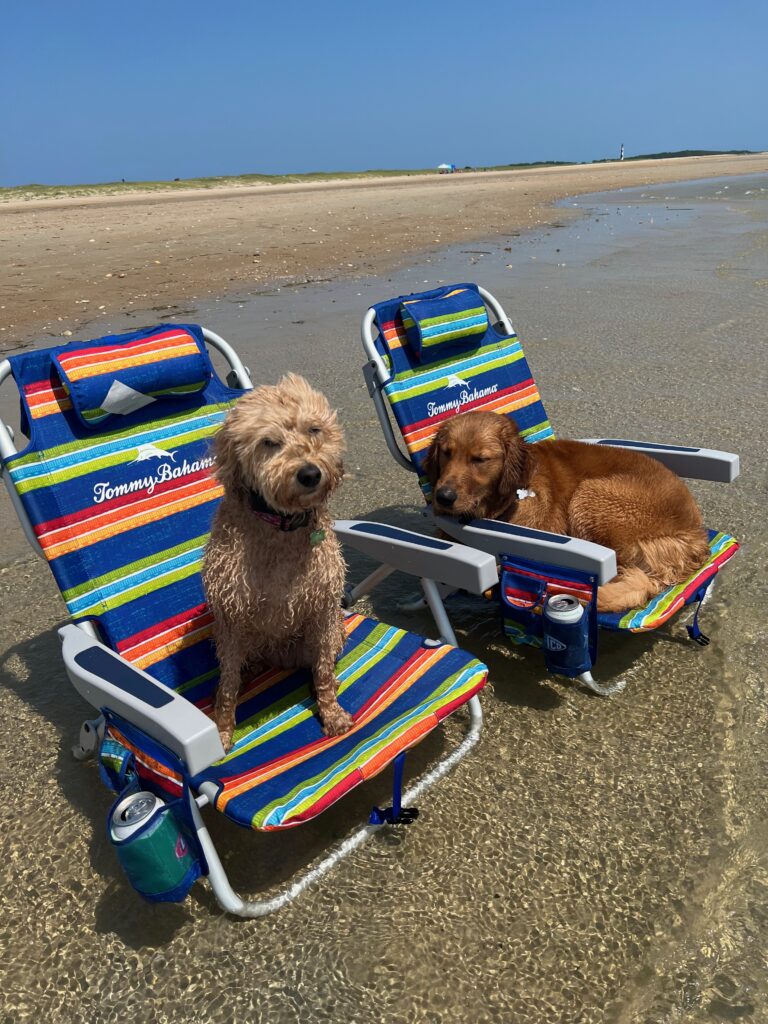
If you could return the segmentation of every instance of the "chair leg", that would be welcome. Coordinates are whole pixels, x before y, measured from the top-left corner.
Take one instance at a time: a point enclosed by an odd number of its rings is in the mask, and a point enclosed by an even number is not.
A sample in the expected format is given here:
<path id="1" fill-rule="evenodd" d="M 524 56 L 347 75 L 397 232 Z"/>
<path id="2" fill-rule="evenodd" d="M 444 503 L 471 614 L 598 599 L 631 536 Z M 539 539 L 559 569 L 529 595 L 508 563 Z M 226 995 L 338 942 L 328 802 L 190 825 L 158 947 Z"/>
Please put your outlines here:
<path id="1" fill-rule="evenodd" d="M 411 613 L 421 611 L 428 607 L 426 599 L 422 596 L 413 595 L 413 596 L 398 602 L 396 606 L 398 612 L 403 613 Z"/>
<path id="2" fill-rule="evenodd" d="M 375 569 L 371 574 L 365 578 L 354 588 L 345 588 L 344 596 L 342 603 L 344 608 L 351 608 L 358 599 L 368 594 L 381 582 L 394 572 L 394 569 L 389 566 L 382 564 Z"/>
<path id="3" fill-rule="evenodd" d="M 245 918 L 257 918 L 279 910 L 295 899 L 310 885 L 321 877 L 368 839 L 380 826 L 362 826 L 313 868 L 273 898 L 261 900 L 243 900 L 232 888 L 209 833 L 196 806 L 193 801 L 192 810 L 197 835 L 206 858 L 209 870 L 208 879 L 217 901 L 224 911 Z"/>
<path id="4" fill-rule="evenodd" d="M 448 617 L 443 601 L 443 596 L 439 585 L 431 579 L 423 578 L 421 583 L 425 599 L 440 633 L 440 639 L 458 648 L 458 643 Z"/>
<path id="5" fill-rule="evenodd" d="M 197 804 L 193 798 L 190 805 L 196 832 L 207 861 L 209 870 L 208 878 L 217 901 L 226 912 L 245 918 L 261 917 L 278 910 L 294 900 L 307 888 L 326 874 L 342 860 L 364 843 L 377 831 L 386 826 L 368 824 L 359 828 L 313 867 L 273 898 L 251 901 L 242 899 L 233 890 L 209 833 L 203 821 Z M 466 756 L 479 739 L 482 726 L 482 714 L 478 697 L 474 696 L 469 700 L 470 724 L 464 740 L 431 770 L 419 778 L 402 797 L 403 804 L 411 804 Z"/>
<path id="6" fill-rule="evenodd" d="M 397 607 L 398 611 L 402 613 L 417 612 L 430 607 L 425 596 L 414 596 L 408 599 L 398 602 Z M 458 592 L 456 588 L 448 585 L 437 583 L 436 586 L 441 599 L 442 600 Z"/>
<path id="7" fill-rule="evenodd" d="M 610 696 L 621 691 L 626 687 L 626 680 L 618 680 L 611 684 L 600 684 L 593 679 L 591 671 L 587 671 L 577 676 L 581 683 L 594 693 L 600 696 Z"/>

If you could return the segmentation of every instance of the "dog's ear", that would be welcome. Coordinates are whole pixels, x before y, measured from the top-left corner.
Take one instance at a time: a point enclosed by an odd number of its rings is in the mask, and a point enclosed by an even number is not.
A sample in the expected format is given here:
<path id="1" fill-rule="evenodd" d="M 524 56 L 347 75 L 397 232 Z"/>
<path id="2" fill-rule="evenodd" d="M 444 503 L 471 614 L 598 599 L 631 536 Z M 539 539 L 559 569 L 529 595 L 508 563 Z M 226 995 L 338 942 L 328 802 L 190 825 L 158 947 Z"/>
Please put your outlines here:
<path id="1" fill-rule="evenodd" d="M 526 488 L 530 481 L 533 470 L 533 458 L 529 446 L 520 435 L 514 422 L 507 417 L 499 417 L 502 421 L 499 426 L 499 438 L 504 450 L 504 460 L 502 472 L 497 488 L 500 501 L 505 504 L 512 500 L 516 495 L 517 489 Z"/>
<path id="2" fill-rule="evenodd" d="M 245 488 L 241 471 L 236 442 L 237 431 L 233 428 L 233 417 L 231 412 L 213 439 L 212 449 L 215 461 L 214 474 L 227 493 L 234 495 Z"/>
<path id="3" fill-rule="evenodd" d="M 439 429 L 432 439 L 422 466 L 422 471 L 427 478 L 432 488 L 434 488 L 440 475 L 440 463 L 439 440 L 441 432 Z"/>

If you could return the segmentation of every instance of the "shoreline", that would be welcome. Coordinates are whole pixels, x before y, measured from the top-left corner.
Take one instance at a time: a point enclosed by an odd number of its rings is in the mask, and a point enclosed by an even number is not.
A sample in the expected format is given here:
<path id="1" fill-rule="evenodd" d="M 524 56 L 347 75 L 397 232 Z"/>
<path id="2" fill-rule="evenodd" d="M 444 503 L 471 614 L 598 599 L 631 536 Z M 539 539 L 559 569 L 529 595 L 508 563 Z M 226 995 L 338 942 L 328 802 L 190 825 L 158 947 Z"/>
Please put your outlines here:
<path id="1" fill-rule="evenodd" d="M 667 182 L 768 172 L 768 153 L 748 156 L 690 157 L 442 175 L 408 175 L 270 185 L 235 186 L 20 201 L 0 203 L 0 230 L 9 269 L 0 291 L 0 351 L 11 351 L 34 335 L 65 339 L 95 317 L 130 309 L 163 309 L 174 303 L 270 287 L 393 271 L 408 259 L 453 245 L 514 236 L 527 230 L 568 221 L 581 214 L 556 204 L 571 196 Z"/>

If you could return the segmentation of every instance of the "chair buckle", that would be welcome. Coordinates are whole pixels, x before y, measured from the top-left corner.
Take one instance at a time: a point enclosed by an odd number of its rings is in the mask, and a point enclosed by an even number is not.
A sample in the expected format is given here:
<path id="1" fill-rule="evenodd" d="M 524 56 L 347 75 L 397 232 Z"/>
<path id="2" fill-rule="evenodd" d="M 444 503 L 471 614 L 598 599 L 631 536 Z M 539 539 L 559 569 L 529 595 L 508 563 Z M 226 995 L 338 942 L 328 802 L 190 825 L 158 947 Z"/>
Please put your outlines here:
<path id="1" fill-rule="evenodd" d="M 690 624 L 686 628 L 690 639 L 692 640 L 700 646 L 705 647 L 709 645 L 711 641 L 709 637 L 696 628 L 695 630 Z"/>
<path id="2" fill-rule="evenodd" d="M 376 825 L 386 824 L 395 825 L 410 825 L 418 818 L 419 814 L 418 808 L 412 807 L 408 808 L 402 807 L 396 817 L 394 813 L 394 807 L 383 808 L 374 807 L 371 812 L 369 818 L 369 824 Z"/>

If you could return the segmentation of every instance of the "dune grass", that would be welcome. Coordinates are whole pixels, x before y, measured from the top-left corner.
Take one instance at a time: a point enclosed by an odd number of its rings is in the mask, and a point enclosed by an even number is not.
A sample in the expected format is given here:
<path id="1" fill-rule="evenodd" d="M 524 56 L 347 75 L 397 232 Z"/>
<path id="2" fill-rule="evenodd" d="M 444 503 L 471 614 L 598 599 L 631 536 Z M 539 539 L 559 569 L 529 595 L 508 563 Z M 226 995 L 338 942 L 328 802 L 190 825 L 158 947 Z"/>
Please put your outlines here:
<path id="1" fill-rule="evenodd" d="M 224 187 L 322 182 L 334 180 L 353 180 L 378 177 L 433 175 L 438 173 L 437 168 L 375 169 L 361 171 L 320 171 L 291 174 L 249 174 L 149 181 L 119 181 L 84 184 L 47 185 L 34 183 L 9 187 L 0 187 L 0 202 L 63 198 L 72 198 L 142 192 L 169 192 L 193 189 L 203 190 Z M 685 150 L 681 151 L 627 156 L 625 161 L 696 156 L 731 155 L 750 155 L 751 150 L 722 151 Z M 561 167 L 578 165 L 577 161 L 550 161 L 513 163 L 483 167 L 463 167 L 460 171 L 485 171 L 534 169 L 544 167 Z M 616 160 L 616 156 L 587 162 L 594 165 Z"/>
<path id="2" fill-rule="evenodd" d="M 369 177 L 434 174 L 434 168 L 424 169 L 370 170 L 358 172 L 342 171 L 322 171 L 282 175 L 252 174 L 149 181 L 119 181 L 83 184 L 46 185 L 33 183 L 24 185 L 0 188 L 0 201 L 46 198 L 62 198 L 142 192 L 177 191 L 192 189 L 209 189 L 231 186 L 272 185 L 358 179 Z"/>

